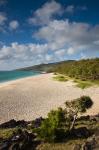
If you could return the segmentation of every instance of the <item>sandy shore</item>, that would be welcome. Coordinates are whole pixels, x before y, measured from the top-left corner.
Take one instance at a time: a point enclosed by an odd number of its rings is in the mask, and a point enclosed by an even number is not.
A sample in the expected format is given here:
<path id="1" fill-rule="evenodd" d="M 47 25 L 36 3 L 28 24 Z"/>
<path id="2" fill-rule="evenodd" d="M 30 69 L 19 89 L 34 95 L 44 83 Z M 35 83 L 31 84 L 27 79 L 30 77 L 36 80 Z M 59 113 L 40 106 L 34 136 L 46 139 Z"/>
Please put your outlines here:
<path id="1" fill-rule="evenodd" d="M 31 120 L 37 117 L 42 116 L 44 117 L 50 110 L 58 107 L 59 106 L 63 106 L 65 101 L 68 100 L 70 100 L 81 96 L 82 95 L 88 95 L 93 99 L 94 103 L 93 107 L 88 111 L 88 114 L 94 115 L 93 114 L 99 113 L 99 87 L 94 86 L 84 90 L 81 89 L 76 87 L 75 85 L 76 84 L 71 81 L 64 82 L 54 81 L 52 78 L 53 75 L 51 74 L 44 74 L 40 75 L 37 75 L 37 76 L 20 79 L 13 81 L 1 84 L 0 85 L 0 123 L 13 119 L 19 120 L 20 119 Z"/>

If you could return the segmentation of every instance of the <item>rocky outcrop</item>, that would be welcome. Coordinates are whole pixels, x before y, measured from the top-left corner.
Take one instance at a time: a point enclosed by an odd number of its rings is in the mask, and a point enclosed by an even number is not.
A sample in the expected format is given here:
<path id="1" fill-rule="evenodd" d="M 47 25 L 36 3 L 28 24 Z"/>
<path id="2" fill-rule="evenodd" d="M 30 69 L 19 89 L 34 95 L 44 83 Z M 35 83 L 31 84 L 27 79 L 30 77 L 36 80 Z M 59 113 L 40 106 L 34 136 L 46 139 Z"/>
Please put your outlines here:
<path id="1" fill-rule="evenodd" d="M 71 135 L 74 137 L 79 138 L 86 138 L 90 136 L 91 134 L 89 130 L 85 127 L 81 127 L 81 128 L 74 129 L 71 131 Z"/>
<path id="2" fill-rule="evenodd" d="M 40 142 L 35 140 L 36 138 L 36 137 L 33 133 L 29 133 L 25 130 L 26 131 L 22 131 L 20 128 L 17 132 L 18 133 L 14 133 L 12 137 L 6 140 L 4 140 L 0 146 L 0 150 L 30 150 L 30 149 L 34 150 L 37 145 L 41 143 Z"/>
<path id="3" fill-rule="evenodd" d="M 25 128 L 29 125 L 33 125 L 36 129 L 37 128 L 41 125 L 41 123 L 44 119 L 41 117 L 37 118 L 36 119 L 32 121 L 28 121 L 22 120 L 17 121 L 13 119 L 7 122 L 0 124 L 0 128 L 14 128 L 18 126 L 19 127 Z"/>
<path id="4" fill-rule="evenodd" d="M 31 122 L 29 122 L 22 120 L 17 121 L 13 119 L 9 121 L 1 124 L 0 127 L 1 128 L 14 128 L 18 126 L 21 127 L 25 128 L 23 127 L 27 127 L 27 125 Z"/>

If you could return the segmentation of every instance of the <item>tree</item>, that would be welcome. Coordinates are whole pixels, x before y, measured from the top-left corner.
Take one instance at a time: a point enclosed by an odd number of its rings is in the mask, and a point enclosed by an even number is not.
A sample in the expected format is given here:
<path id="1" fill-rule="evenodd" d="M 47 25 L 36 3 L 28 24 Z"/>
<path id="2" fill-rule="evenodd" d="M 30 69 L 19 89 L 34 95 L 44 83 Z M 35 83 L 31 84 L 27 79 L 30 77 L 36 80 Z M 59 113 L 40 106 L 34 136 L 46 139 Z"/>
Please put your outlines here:
<path id="1" fill-rule="evenodd" d="M 71 120 L 73 120 L 71 124 L 70 129 L 71 131 L 74 127 L 75 123 L 78 116 L 78 114 L 83 113 L 84 113 L 88 110 L 86 109 L 92 108 L 90 107 L 94 104 L 93 103 L 90 97 L 88 96 L 81 96 L 81 97 L 71 101 L 66 101 L 65 106 L 66 104 L 66 113 L 67 113 L 74 118 Z"/>

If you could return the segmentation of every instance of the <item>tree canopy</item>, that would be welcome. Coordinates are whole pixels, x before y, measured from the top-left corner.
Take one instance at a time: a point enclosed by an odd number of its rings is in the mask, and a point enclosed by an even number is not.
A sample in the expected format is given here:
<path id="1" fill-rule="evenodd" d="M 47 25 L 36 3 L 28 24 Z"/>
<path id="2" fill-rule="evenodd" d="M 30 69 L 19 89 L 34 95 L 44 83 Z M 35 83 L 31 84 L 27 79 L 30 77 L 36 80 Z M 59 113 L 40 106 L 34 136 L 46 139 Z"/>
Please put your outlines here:
<path id="1" fill-rule="evenodd" d="M 59 73 L 64 74 L 73 78 L 84 80 L 99 80 L 99 58 L 94 58 L 96 59 L 90 59 L 75 61 L 70 61 L 61 63 L 55 66 L 53 69 L 54 72 L 58 72 Z"/>

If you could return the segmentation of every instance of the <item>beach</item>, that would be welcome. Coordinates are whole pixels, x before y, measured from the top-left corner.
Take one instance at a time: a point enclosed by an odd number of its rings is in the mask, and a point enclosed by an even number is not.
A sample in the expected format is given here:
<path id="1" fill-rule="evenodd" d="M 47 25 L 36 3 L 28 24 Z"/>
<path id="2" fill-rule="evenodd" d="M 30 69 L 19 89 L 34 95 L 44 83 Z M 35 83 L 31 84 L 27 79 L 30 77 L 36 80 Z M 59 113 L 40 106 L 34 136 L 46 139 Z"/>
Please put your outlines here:
<path id="1" fill-rule="evenodd" d="M 93 107 L 89 110 L 88 110 L 87 114 L 92 115 L 99 113 L 99 88 L 98 86 L 94 86 L 83 90 L 77 87 L 76 86 L 74 82 L 70 81 L 65 82 L 61 82 L 53 80 L 53 76 L 55 76 L 51 73 L 47 73 L 49 74 L 43 74 L 31 77 L 29 77 L 12 81 L 0 84 L 0 123 L 2 123 L 11 119 L 22 120 L 26 120 L 26 121 L 35 119 L 36 118 L 41 116 L 46 117 L 47 113 L 52 109 L 56 109 L 58 107 L 64 107 L 64 103 L 65 101 L 74 99 L 79 97 L 83 95 L 86 95 L 91 97 L 94 103 Z"/>

